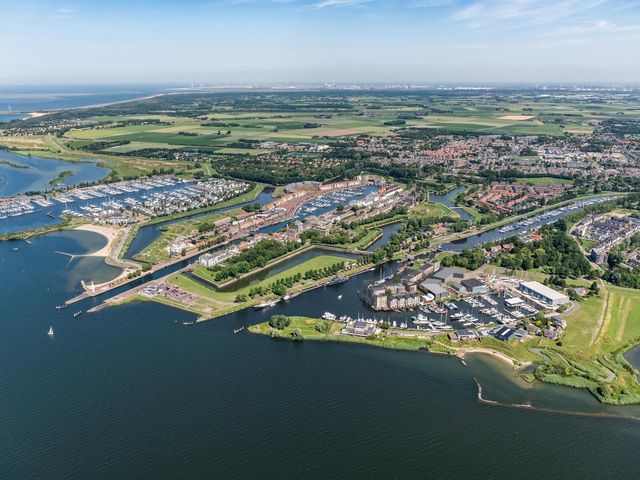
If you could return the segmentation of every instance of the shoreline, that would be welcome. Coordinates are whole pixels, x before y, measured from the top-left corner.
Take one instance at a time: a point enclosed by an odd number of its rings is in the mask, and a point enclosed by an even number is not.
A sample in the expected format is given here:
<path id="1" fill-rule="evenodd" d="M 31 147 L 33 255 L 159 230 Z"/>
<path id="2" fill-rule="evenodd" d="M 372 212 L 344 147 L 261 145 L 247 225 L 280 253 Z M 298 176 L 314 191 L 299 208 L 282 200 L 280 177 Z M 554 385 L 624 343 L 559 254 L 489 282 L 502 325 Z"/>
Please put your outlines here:
<path id="1" fill-rule="evenodd" d="M 85 256 L 101 257 L 105 258 L 110 256 L 115 242 L 119 237 L 121 232 L 126 231 L 123 229 L 116 229 L 105 226 L 93 224 L 84 224 L 76 227 L 72 230 L 86 231 L 98 234 L 107 239 L 107 244 L 98 250 L 94 252 L 84 255 Z"/>
<path id="2" fill-rule="evenodd" d="M 488 355 L 498 359 L 508 364 L 515 370 L 523 369 L 532 365 L 532 362 L 526 361 L 521 362 L 501 352 L 485 347 L 461 347 L 455 351 L 455 355 L 464 360 L 467 355 L 480 354 Z"/>

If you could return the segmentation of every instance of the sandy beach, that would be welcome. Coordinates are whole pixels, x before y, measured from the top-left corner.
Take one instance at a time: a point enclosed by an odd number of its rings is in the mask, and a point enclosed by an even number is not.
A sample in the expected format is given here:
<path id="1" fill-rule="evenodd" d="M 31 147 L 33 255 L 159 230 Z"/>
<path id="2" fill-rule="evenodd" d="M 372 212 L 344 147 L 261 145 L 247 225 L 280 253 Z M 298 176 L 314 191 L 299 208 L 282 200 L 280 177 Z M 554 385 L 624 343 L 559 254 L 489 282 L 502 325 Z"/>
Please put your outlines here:
<path id="1" fill-rule="evenodd" d="M 107 238 L 107 244 L 102 248 L 87 255 L 92 256 L 106 257 L 110 256 L 115 245 L 116 241 L 124 230 L 102 225 L 90 224 L 87 224 L 76 227 L 76 230 L 80 230 L 92 232 L 99 234 Z"/>
<path id="2" fill-rule="evenodd" d="M 480 353 L 490 355 L 503 361 L 509 364 L 511 367 L 516 368 L 516 365 L 514 363 L 514 359 L 504 354 L 488 348 L 476 347 L 472 347 L 468 348 L 461 348 L 456 351 L 456 355 L 463 359 L 467 354 Z M 517 368 L 522 368 L 530 365 L 530 362 L 522 362 Z"/>

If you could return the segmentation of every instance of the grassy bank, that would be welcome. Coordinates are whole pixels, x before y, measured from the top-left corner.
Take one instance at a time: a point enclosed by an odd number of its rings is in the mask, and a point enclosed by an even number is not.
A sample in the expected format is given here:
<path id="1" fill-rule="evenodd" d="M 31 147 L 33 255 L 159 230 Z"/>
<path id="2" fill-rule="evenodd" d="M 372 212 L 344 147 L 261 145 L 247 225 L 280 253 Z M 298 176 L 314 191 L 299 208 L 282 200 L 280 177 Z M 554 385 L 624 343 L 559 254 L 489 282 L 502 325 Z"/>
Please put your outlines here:
<path id="1" fill-rule="evenodd" d="M 68 170 L 59 173 L 57 177 L 49 181 L 49 184 L 53 186 L 57 186 L 58 185 L 66 178 L 73 176 L 73 172 Z"/>
<path id="2" fill-rule="evenodd" d="M 443 346 L 432 338 L 427 336 L 403 337 L 397 336 L 397 331 L 391 330 L 372 337 L 356 337 L 339 334 L 344 325 L 340 322 L 297 316 L 289 317 L 290 325 L 281 330 L 273 328 L 266 322 L 250 326 L 249 331 L 256 334 L 268 335 L 273 338 L 286 339 L 292 339 L 293 331 L 299 331 L 302 335 L 302 339 L 314 341 L 326 341 L 361 344 L 382 348 L 416 351 L 421 350 L 442 353 L 453 353 L 453 351 Z"/>
<path id="3" fill-rule="evenodd" d="M 80 225 L 88 223 L 87 219 L 79 218 L 74 218 L 62 217 L 63 221 L 56 224 L 44 226 L 39 228 L 4 234 L 0 236 L 0 241 L 21 240 L 26 240 L 30 238 L 52 232 L 75 228 Z"/>
<path id="4" fill-rule="evenodd" d="M 208 297 L 214 300 L 222 301 L 233 302 L 236 296 L 246 294 L 253 288 L 261 288 L 266 289 L 273 283 L 279 280 L 287 278 L 313 270 L 321 270 L 341 262 L 351 260 L 348 258 L 335 255 L 320 255 L 316 257 L 303 262 L 256 282 L 252 282 L 247 286 L 234 289 L 232 283 L 229 291 L 225 292 L 212 290 L 208 292 Z M 201 266 L 194 267 L 193 275 L 208 282 L 215 283 L 215 273 Z"/>

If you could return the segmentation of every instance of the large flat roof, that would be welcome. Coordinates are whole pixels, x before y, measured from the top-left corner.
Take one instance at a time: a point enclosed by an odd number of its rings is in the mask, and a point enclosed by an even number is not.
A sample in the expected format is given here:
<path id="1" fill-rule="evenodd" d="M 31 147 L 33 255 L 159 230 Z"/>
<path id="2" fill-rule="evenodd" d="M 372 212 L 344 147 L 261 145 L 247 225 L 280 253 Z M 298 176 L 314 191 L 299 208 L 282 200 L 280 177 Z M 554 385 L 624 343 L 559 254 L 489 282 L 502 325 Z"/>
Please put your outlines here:
<path id="1" fill-rule="evenodd" d="M 443 294 L 448 293 L 448 289 L 444 288 L 438 284 L 434 283 L 424 282 L 421 285 L 421 287 L 429 291 L 434 294 Z"/>
<path id="2" fill-rule="evenodd" d="M 522 286 L 536 292 L 541 295 L 552 300 L 558 300 L 563 299 L 568 297 L 560 292 L 548 287 L 547 286 L 536 281 L 521 282 Z"/>

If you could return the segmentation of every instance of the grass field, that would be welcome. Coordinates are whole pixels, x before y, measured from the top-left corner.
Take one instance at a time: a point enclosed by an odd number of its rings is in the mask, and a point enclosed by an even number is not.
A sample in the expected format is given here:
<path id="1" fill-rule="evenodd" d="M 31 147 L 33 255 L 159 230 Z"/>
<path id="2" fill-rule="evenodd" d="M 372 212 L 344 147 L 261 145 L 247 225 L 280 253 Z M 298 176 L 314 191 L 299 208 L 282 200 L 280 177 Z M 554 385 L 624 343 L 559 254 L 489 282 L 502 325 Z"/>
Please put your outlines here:
<path id="1" fill-rule="evenodd" d="M 237 294 L 248 294 L 251 289 L 255 287 L 259 287 L 268 288 L 268 286 L 277 280 L 293 276 L 299 273 L 303 274 L 310 270 L 320 270 L 340 262 L 350 260 L 349 258 L 337 255 L 320 255 L 299 264 L 270 276 L 262 280 L 254 282 L 247 286 L 226 292 L 216 291 L 212 289 L 207 294 L 208 297 L 219 301 L 233 302 Z M 196 267 L 193 273 L 197 276 L 208 280 L 214 282 L 214 274 L 204 267 Z"/>
<path id="2" fill-rule="evenodd" d="M 574 183 L 573 180 L 550 177 L 533 177 L 529 178 L 516 178 L 517 183 L 538 184 L 563 184 L 568 185 Z"/>
<path id="3" fill-rule="evenodd" d="M 589 355 L 608 352 L 615 350 L 622 344 L 640 335 L 640 311 L 637 307 L 640 303 L 640 291 L 611 286 L 607 286 L 599 295 L 587 299 L 580 302 L 580 308 L 568 316 L 567 320 L 569 325 L 565 337 L 566 348 L 578 354 Z"/>
<path id="4" fill-rule="evenodd" d="M 410 217 L 431 216 L 438 217 L 445 216 L 458 217 L 459 215 L 454 211 L 442 204 L 438 203 L 424 202 L 420 202 L 415 205 L 411 210 L 409 215 Z"/>

